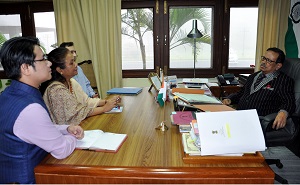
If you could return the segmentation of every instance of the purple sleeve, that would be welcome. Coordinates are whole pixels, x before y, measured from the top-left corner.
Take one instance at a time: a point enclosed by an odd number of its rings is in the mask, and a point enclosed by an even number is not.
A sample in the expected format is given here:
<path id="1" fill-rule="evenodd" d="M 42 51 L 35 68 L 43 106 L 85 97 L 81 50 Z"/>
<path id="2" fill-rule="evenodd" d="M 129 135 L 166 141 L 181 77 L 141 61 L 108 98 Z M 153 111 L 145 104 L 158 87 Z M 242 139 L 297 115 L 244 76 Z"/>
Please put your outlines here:
<path id="1" fill-rule="evenodd" d="M 51 120 L 47 112 L 41 105 L 35 103 L 29 105 L 23 110 L 18 117 L 14 125 L 13 130 L 14 134 L 25 142 L 36 145 L 48 152 L 54 157 L 58 159 L 62 159 L 67 157 L 74 151 L 76 144 L 76 138 L 68 133 L 66 129 L 70 125 L 54 125 Z"/>

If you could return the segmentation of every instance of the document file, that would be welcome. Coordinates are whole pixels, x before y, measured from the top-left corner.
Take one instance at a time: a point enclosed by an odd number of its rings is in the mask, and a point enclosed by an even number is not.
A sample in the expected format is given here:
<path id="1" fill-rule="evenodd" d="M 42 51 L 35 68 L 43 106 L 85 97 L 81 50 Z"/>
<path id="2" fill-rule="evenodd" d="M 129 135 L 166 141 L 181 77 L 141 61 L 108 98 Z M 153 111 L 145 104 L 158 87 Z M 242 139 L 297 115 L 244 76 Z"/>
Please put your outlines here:
<path id="1" fill-rule="evenodd" d="M 201 145 L 201 155 L 217 155 L 224 154 L 247 153 L 252 153 L 258 151 L 264 151 L 266 146 L 264 137 L 257 113 L 255 109 L 251 110 L 228 111 L 224 112 L 206 112 L 196 113 L 197 120 Z"/>

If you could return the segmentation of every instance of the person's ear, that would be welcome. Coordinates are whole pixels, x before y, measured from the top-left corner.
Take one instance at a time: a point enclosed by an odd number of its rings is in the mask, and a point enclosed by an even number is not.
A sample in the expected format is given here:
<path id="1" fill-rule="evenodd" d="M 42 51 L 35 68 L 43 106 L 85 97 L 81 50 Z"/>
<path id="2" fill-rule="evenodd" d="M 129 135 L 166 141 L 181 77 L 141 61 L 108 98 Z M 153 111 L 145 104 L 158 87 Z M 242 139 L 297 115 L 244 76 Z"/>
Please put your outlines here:
<path id="1" fill-rule="evenodd" d="M 28 64 L 23 63 L 20 68 L 21 72 L 22 75 L 29 76 L 31 73 L 30 69 Z"/>
<path id="2" fill-rule="evenodd" d="M 278 70 L 282 67 L 282 63 L 277 63 L 276 66 L 276 70 Z"/>
<path id="3" fill-rule="evenodd" d="M 56 67 L 56 71 L 62 75 L 63 74 L 63 70 L 59 67 Z"/>

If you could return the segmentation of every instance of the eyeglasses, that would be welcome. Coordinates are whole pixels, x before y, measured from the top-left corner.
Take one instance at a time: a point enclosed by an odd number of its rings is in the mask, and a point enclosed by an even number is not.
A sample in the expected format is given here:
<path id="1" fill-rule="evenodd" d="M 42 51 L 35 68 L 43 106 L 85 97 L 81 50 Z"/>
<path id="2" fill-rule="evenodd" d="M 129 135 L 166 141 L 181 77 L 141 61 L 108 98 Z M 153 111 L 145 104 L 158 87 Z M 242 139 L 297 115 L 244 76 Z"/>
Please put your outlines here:
<path id="1" fill-rule="evenodd" d="M 276 61 L 269 60 L 271 59 L 264 57 L 266 56 L 261 56 L 261 61 L 265 61 L 269 64 L 271 64 L 273 61 L 275 64 Z"/>
<path id="2" fill-rule="evenodd" d="M 48 57 L 45 53 L 43 56 L 43 59 L 38 60 L 34 60 L 35 62 L 39 62 L 48 60 Z"/>

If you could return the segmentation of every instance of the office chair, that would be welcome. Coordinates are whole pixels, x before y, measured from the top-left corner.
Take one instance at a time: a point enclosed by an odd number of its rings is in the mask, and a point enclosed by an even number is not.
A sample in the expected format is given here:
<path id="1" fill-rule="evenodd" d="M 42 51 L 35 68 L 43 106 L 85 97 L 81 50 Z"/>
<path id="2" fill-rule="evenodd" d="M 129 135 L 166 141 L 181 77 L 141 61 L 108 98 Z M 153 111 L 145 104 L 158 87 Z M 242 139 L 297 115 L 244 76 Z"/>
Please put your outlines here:
<path id="1" fill-rule="evenodd" d="M 284 63 L 282 68 L 280 70 L 286 74 L 290 77 L 294 79 L 295 85 L 294 90 L 295 88 L 295 92 L 296 108 L 295 113 L 288 116 L 287 123 L 285 127 L 279 130 L 273 130 L 272 125 L 277 113 L 274 113 L 260 118 L 260 119 L 265 136 L 266 144 L 267 147 L 280 146 L 288 146 L 292 144 L 299 144 L 299 141 L 297 141 L 299 133 L 300 115 L 300 58 L 291 59 L 293 58 L 287 58 Z M 275 163 L 278 168 L 282 168 L 283 166 L 279 159 L 266 159 L 266 162 L 270 165 Z M 288 181 L 277 174 L 275 174 L 275 180 L 283 184 L 288 184 Z"/>
<path id="2" fill-rule="evenodd" d="M 82 69 L 84 73 L 89 80 L 91 84 L 92 89 L 95 89 L 93 90 L 98 91 L 96 82 L 93 68 L 92 64 L 92 60 L 85 60 L 83 61 L 78 63 L 78 64 Z"/>

